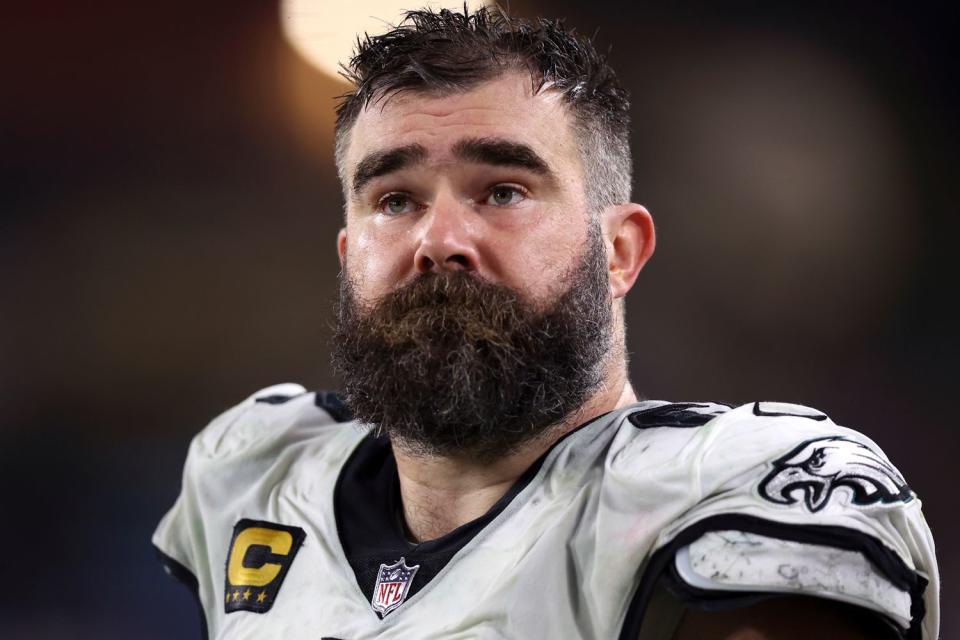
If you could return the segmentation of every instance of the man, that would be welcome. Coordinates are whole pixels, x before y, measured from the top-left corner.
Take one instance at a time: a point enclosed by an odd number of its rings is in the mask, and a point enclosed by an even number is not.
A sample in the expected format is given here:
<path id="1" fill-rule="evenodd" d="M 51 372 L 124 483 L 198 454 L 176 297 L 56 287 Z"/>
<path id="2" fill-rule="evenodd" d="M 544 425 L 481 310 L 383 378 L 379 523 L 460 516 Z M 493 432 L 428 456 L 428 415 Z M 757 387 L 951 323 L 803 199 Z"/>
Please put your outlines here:
<path id="1" fill-rule="evenodd" d="M 333 360 L 344 381 L 344 401 L 291 384 L 267 388 L 213 421 L 191 444 L 180 497 L 153 537 L 168 570 L 196 586 L 211 636 L 222 638 L 810 638 L 936 638 L 938 579 L 931 538 L 916 497 L 874 442 L 807 407 L 765 401 L 734 407 L 709 403 L 639 402 L 627 378 L 623 300 L 655 247 L 651 214 L 630 200 L 627 95 L 591 44 L 550 21 L 513 21 L 499 11 L 482 9 L 473 14 L 412 12 L 402 27 L 362 42 L 349 70 L 356 88 L 338 111 L 336 158 L 346 201 L 346 224 L 336 240 L 344 274 Z"/>

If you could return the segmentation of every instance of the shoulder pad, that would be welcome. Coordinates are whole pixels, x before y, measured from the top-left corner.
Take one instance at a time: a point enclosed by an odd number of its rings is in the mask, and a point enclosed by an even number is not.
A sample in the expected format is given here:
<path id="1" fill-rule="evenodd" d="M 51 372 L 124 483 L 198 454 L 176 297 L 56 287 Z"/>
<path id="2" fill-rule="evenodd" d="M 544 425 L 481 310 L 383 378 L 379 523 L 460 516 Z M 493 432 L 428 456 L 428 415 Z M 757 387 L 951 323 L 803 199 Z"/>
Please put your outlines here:
<path id="1" fill-rule="evenodd" d="M 258 391 L 214 419 L 195 437 L 191 447 L 191 454 L 196 458 L 210 460 L 227 458 L 273 440 L 292 429 L 306 424 L 315 425 L 329 424 L 336 422 L 327 411 L 322 410 L 314 403 L 313 394 L 309 394 L 300 384 L 287 383 L 270 386 Z"/>
<path id="2" fill-rule="evenodd" d="M 689 470 L 698 479 L 699 502 L 661 531 L 660 548 L 689 545 L 686 556 L 679 554 L 677 568 L 687 584 L 699 589 L 724 591 L 801 592 L 850 602 L 885 613 L 904 630 L 934 629 L 937 625 L 936 597 L 938 581 L 932 538 L 921 513 L 919 500 L 881 449 L 864 434 L 835 424 L 826 414 L 805 406 L 771 402 L 756 402 L 738 407 L 712 420 L 692 448 L 694 453 L 677 461 L 694 466 Z M 742 565 L 743 575 L 723 577 L 706 560 L 721 558 L 725 552 Z M 792 576 L 788 566 L 807 567 L 807 573 Z"/>
<path id="3" fill-rule="evenodd" d="M 938 573 L 932 537 L 920 510 L 921 504 L 880 447 L 862 433 L 835 424 L 824 412 L 800 405 L 776 402 L 752 402 L 731 409 L 717 405 L 646 403 L 637 405 L 622 419 L 607 462 L 607 473 L 633 492 L 633 502 L 651 511 L 668 498 L 678 514 L 662 526 L 638 594 L 647 594 L 665 570 L 671 569 L 692 598 L 708 601 L 753 597 L 758 593 L 801 593 L 840 600 L 881 612 L 912 638 L 934 639 L 938 625 Z"/>
<path id="4" fill-rule="evenodd" d="M 712 429 L 712 424 L 730 410 L 729 406 L 716 403 L 674 403 L 659 401 L 645 401 L 620 410 L 614 420 L 618 425 L 618 430 L 608 455 L 609 470 L 618 480 L 630 485 L 649 477 L 655 468 L 658 474 L 672 478 L 669 482 L 688 475 L 683 468 L 703 440 L 703 435 Z M 674 471 L 679 475 L 674 479 Z"/>
<path id="5" fill-rule="evenodd" d="M 710 433 L 703 436 L 703 463 L 707 469 L 713 466 L 722 477 L 724 470 L 740 471 L 766 463 L 782 455 L 802 442 L 822 437 L 841 436 L 860 439 L 868 446 L 876 448 L 875 444 L 861 434 L 836 424 L 823 412 L 801 405 L 787 403 L 762 401 L 740 405 L 719 416 L 710 423 Z"/>
<path id="6" fill-rule="evenodd" d="M 853 604 L 878 613 L 892 622 L 899 631 L 898 637 L 919 638 L 925 615 L 924 592 L 928 582 L 895 553 L 872 537 L 853 529 L 820 526 L 798 527 L 752 517 L 732 515 L 708 519 L 685 531 L 669 550 L 658 552 L 660 562 L 668 561 L 664 577 L 671 591 L 687 603 L 735 606 L 748 603 L 758 595 L 787 594 L 815 596 Z"/>

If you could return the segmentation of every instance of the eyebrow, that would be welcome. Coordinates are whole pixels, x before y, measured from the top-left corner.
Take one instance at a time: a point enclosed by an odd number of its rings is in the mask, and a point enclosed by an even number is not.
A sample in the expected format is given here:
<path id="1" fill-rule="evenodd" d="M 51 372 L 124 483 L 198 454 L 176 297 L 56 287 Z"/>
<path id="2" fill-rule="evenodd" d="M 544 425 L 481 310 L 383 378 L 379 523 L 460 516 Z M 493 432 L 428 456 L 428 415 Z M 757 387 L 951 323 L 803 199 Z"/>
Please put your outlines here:
<path id="1" fill-rule="evenodd" d="M 359 162 L 354 173 L 352 188 L 354 193 L 358 193 L 367 183 L 375 178 L 398 171 L 421 162 L 426 159 L 428 152 L 424 146 L 417 144 L 411 144 L 383 151 L 377 151 L 367 155 Z"/>
<path id="2" fill-rule="evenodd" d="M 543 177 L 554 183 L 558 181 L 556 175 L 547 162 L 531 147 L 525 144 L 497 138 L 467 138 L 457 142 L 452 149 L 454 157 L 466 161 L 496 166 L 515 167 L 527 170 Z M 429 153 L 423 145 L 411 144 L 382 151 L 371 152 L 358 163 L 352 182 L 353 193 L 358 193 L 371 180 L 412 166 L 425 161 Z"/>
<path id="3" fill-rule="evenodd" d="M 496 166 L 518 167 L 547 178 L 552 181 L 557 181 L 555 173 L 551 170 L 548 163 L 531 147 L 525 144 L 497 138 L 469 138 L 457 142 L 453 148 L 454 156 L 463 160 Z"/>

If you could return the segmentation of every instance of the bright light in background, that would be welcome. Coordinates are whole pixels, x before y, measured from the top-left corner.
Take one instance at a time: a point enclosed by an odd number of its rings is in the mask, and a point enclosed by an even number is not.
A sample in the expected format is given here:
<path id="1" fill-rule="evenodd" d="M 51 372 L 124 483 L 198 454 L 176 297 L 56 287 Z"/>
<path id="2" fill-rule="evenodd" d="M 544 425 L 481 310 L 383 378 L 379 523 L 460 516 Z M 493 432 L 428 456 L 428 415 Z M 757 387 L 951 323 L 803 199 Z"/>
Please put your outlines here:
<path id="1" fill-rule="evenodd" d="M 405 10 L 427 6 L 434 9 L 449 8 L 462 11 L 464 2 L 452 0 L 437 1 L 359 0 L 281 0 L 281 20 L 285 36 L 299 53 L 314 66 L 326 74 L 336 77 L 342 64 L 348 60 L 355 46 L 358 35 L 383 33 L 402 19 Z M 470 0 L 466 4 L 472 10 L 488 3 L 481 0 Z"/>

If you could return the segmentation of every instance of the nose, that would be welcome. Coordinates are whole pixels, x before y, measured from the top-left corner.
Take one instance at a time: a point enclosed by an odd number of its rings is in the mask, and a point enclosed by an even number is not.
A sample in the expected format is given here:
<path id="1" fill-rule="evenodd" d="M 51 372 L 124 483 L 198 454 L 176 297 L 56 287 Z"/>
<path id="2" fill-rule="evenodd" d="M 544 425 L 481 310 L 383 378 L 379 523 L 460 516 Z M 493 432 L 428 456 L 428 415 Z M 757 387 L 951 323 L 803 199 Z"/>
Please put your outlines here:
<path id="1" fill-rule="evenodd" d="M 464 270 L 473 271 L 478 268 L 478 253 L 473 238 L 473 234 L 468 217 L 471 212 L 466 204 L 457 201 L 453 197 L 442 195 L 436 199 L 423 219 L 424 228 L 414 257 L 416 270 L 420 273 Z"/>

